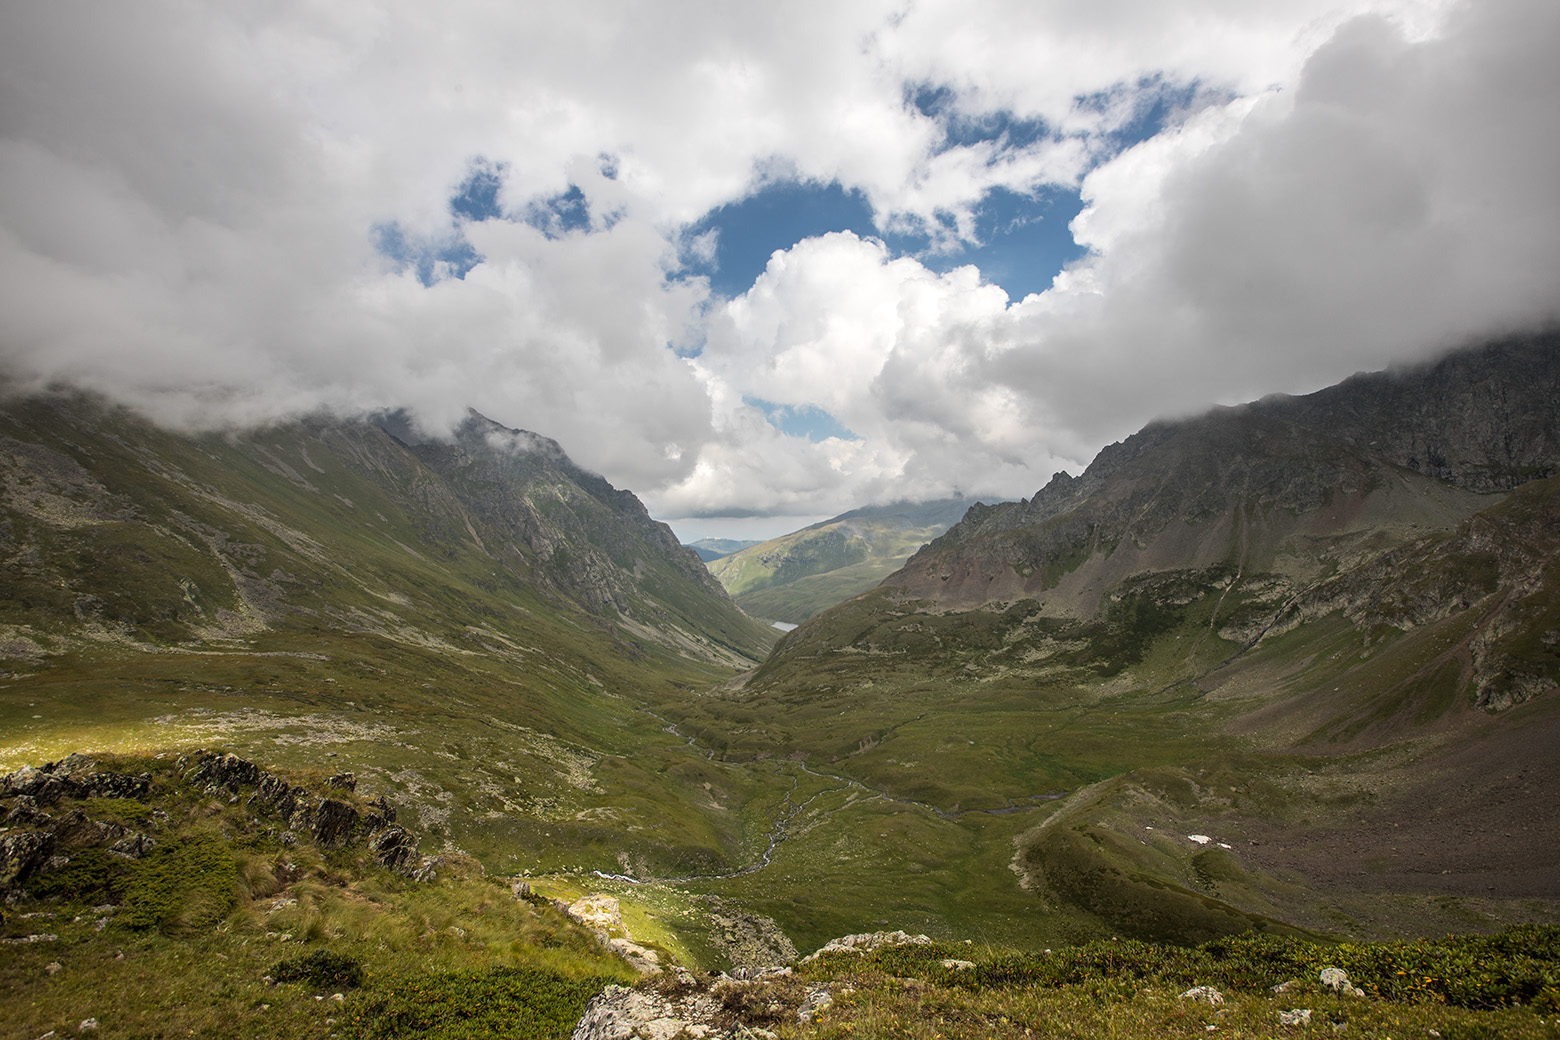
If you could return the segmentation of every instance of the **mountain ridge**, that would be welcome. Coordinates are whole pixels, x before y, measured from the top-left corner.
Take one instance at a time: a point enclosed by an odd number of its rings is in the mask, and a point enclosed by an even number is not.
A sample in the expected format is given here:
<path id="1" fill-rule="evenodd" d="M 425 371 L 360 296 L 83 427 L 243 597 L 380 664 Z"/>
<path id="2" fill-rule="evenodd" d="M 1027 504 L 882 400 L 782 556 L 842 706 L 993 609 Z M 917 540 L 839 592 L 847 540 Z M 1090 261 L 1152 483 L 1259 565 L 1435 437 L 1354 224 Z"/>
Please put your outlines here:
<path id="1" fill-rule="evenodd" d="M 955 498 L 921 502 L 899 501 L 884 505 L 860 507 L 782 536 L 753 544 L 709 563 L 709 570 L 749 614 L 795 625 L 823 608 L 869 589 L 925 542 L 950 527 L 968 507 L 969 500 Z"/>
<path id="2" fill-rule="evenodd" d="M 1274 396 L 1185 420 L 1151 423 L 1137 434 L 1102 450 L 1080 477 L 1059 473 L 1030 500 L 977 508 L 909 560 L 890 580 L 915 595 L 961 605 L 1034 595 L 1073 615 L 1094 613 L 1099 586 L 1154 565 L 1127 558 L 1157 538 L 1175 539 L 1169 554 L 1203 566 L 1242 553 L 1265 565 L 1284 539 L 1306 531 L 1283 528 L 1281 512 L 1323 518 L 1323 506 L 1337 498 L 1340 532 L 1375 491 L 1393 484 L 1407 495 L 1439 499 L 1439 523 L 1461 520 L 1477 501 L 1444 491 L 1449 487 L 1477 495 L 1502 493 L 1528 480 L 1553 475 L 1560 444 L 1560 335 L 1546 332 L 1451 354 L 1437 363 L 1355 377 L 1305 397 Z M 1272 532 L 1241 530 L 1240 503 L 1254 504 L 1278 523 Z M 1504 365 L 1523 369 L 1524 379 L 1504 382 L 1494 375 Z M 1054 590 L 1082 566 L 1087 573 L 1071 577 L 1071 598 Z M 1233 544 L 1256 534 L 1257 546 Z M 1108 558 L 1125 545 L 1113 568 Z M 1210 533 L 1208 520 L 1226 526 Z"/>

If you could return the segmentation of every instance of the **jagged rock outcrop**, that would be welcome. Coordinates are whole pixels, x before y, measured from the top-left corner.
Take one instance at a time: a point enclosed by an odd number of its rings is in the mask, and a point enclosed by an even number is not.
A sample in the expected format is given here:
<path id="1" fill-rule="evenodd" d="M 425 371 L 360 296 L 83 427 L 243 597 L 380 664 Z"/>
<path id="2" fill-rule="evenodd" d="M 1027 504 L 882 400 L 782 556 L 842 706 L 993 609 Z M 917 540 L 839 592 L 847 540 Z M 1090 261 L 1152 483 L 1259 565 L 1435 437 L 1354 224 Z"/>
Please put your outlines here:
<path id="1" fill-rule="evenodd" d="M 237 797 L 245 786 L 254 788 L 246 804 L 256 810 L 277 816 L 295 830 L 307 831 L 322 848 L 337 849 L 359 839 L 366 839 L 382 866 L 421 880 L 431 877 L 437 861 L 432 857 L 417 857 L 415 838 L 406 829 L 394 826 L 396 811 L 382 795 L 366 804 L 370 812 L 363 812 L 340 798 L 324 798 L 313 804 L 304 788 L 283 781 L 252 762 L 230 753 L 197 752 L 179 758 L 178 765 L 186 782 L 212 793 L 226 791 Z M 326 784 L 338 791 L 355 791 L 356 779 L 352 773 L 333 775 Z"/>
<path id="2" fill-rule="evenodd" d="M 333 849 L 342 847 L 352 840 L 361 819 L 357 810 L 343 802 L 332 799 L 323 799 L 310 820 L 310 829 L 317 844 L 324 848 Z"/>
<path id="3" fill-rule="evenodd" d="M 57 763 L 49 763 L 41 767 L 24 766 L 10 774 L 0 777 L 0 798 L 27 796 L 30 805 L 51 806 L 64 796 L 76 798 L 99 797 L 144 799 L 150 788 L 150 775 L 144 773 L 137 776 L 110 772 L 89 772 L 95 763 L 81 755 L 73 755 Z"/>
<path id="4" fill-rule="evenodd" d="M 60 805 L 61 799 L 112 798 L 148 799 L 153 793 L 152 775 L 94 771 L 94 763 L 84 756 L 74 755 L 41 767 L 25 766 L 0 778 L 0 803 L 9 798 L 3 817 L 5 827 L 18 828 L 0 836 L 0 896 L 23 888 L 30 878 L 67 865 L 77 849 L 100 848 L 127 859 L 140 859 L 157 847 L 156 837 L 115 820 L 94 819 L 78 806 L 56 816 L 42 807 Z M 368 804 L 368 813 L 339 798 L 322 798 L 315 804 L 303 787 L 290 784 L 238 755 L 196 752 L 178 759 L 174 767 L 181 782 L 206 794 L 237 802 L 247 788 L 252 790 L 244 805 L 256 812 L 308 832 L 322 848 L 332 849 L 365 839 L 380 865 L 418 880 L 432 878 L 439 860 L 418 854 L 416 839 L 407 829 L 394 825 L 395 809 L 381 796 Z M 159 810 L 153 813 L 153 822 L 168 817 Z M 284 843 L 292 832 L 283 831 Z M 334 790 L 348 790 L 338 783 Z"/>

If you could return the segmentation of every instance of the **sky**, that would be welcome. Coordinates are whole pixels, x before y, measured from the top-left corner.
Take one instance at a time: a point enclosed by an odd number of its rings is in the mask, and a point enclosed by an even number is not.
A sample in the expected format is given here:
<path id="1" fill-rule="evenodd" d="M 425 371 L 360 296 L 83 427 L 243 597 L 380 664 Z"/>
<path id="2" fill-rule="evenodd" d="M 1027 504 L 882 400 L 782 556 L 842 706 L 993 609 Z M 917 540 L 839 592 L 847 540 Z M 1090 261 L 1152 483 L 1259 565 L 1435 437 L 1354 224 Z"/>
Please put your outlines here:
<path id="1" fill-rule="evenodd" d="M 407 408 L 430 433 L 452 428 L 471 410 L 557 440 L 578 463 L 631 490 L 682 536 L 768 537 L 868 503 L 960 496 L 1022 498 L 1149 421 L 1279 392 L 1296 393 L 1560 318 L 1560 5 L 1550 0 L 836 0 L 783 4 L 296 0 L 230 4 L 53 0 L 0 6 L 0 379 L 17 391 L 66 384 L 96 390 L 179 429 L 246 428 L 313 414 Z"/>

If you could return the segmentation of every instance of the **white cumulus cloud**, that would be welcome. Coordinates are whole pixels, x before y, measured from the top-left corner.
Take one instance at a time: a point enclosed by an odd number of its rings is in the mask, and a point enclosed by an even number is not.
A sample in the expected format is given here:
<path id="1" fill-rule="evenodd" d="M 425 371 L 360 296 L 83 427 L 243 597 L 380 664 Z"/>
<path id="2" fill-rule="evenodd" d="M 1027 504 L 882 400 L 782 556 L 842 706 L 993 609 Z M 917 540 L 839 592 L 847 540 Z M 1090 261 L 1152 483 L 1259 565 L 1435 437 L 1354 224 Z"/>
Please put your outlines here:
<path id="1" fill-rule="evenodd" d="M 1018 496 L 1152 417 L 1276 390 L 1307 390 L 1349 373 L 1555 318 L 1560 249 L 1560 74 L 1550 55 L 1560 38 L 1560 9 L 1542 0 L 1292 0 L 1288 3 L 1122 0 L 1085 6 L 998 0 L 731 5 L 684 0 L 658 5 L 305 0 L 255 6 L 55 0 L 0 9 L 0 373 L 13 387 L 83 384 L 182 425 L 242 425 L 309 412 L 407 406 L 436 426 L 471 408 L 560 440 L 576 459 L 640 493 L 661 515 L 836 512 L 869 500 L 965 492 Z M 929 231 L 936 245 L 974 236 L 975 210 L 992 189 L 1080 188 L 1087 204 L 1073 231 L 1090 252 L 1047 292 L 1012 301 L 971 266 L 941 274 L 854 233 L 788 243 L 748 292 L 726 301 L 685 265 L 716 254 L 686 229 L 712 210 L 787 176 L 862 192 L 882 229 Z M 477 168 L 497 176 L 498 217 L 457 220 L 449 199 Z M 825 412 L 852 436 L 787 437 L 764 414 L 776 406 Z M 1115 132 L 1163 98 L 1180 99 L 1162 133 L 1123 152 Z M 949 128 L 999 116 L 1045 129 L 1025 138 L 952 140 Z M 576 219 L 541 230 L 519 219 L 573 188 Z M 427 279 L 380 249 L 389 229 L 424 252 Z M 427 251 L 464 241 L 467 259 L 439 268 Z M 926 90 L 942 99 L 931 115 L 911 103 Z"/>

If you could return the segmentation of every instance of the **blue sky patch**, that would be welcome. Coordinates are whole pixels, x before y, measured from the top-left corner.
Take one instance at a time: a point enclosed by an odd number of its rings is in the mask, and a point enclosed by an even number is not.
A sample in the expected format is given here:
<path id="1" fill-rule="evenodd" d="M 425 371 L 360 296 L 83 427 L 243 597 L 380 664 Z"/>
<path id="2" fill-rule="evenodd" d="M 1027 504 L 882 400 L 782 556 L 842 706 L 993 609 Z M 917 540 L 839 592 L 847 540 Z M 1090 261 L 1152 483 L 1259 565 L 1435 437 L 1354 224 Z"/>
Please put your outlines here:
<path id="1" fill-rule="evenodd" d="M 778 404 L 759 398 L 744 396 L 744 403 L 763 411 L 770 424 L 788 436 L 803 437 L 815 443 L 831 437 L 837 437 L 844 440 L 859 440 L 858 436 L 843 425 L 828 412 L 813 405 L 797 406 Z"/>
<path id="2" fill-rule="evenodd" d="M 877 237 L 871 206 L 860 190 L 846 190 L 836 182 L 824 185 L 815 182 L 773 181 L 748 197 L 715 209 L 684 231 L 690 238 L 715 229 L 718 233 L 713 266 L 690 265 L 696 272 L 709 275 L 712 291 L 731 298 L 747 291 L 765 269 L 772 252 L 790 248 L 803 239 L 848 229 L 863 237 Z"/>
<path id="3" fill-rule="evenodd" d="M 941 124 L 945 136 L 937 152 L 987 142 L 1002 142 L 1004 149 L 1023 149 L 1053 134 L 1045 120 L 1019 117 L 1007 110 L 971 114 L 958 111 L 956 91 L 945 85 L 920 84 L 906 92 L 906 102 L 926 117 Z"/>
<path id="4" fill-rule="evenodd" d="M 1105 136 L 1109 146 L 1096 161 L 1102 162 L 1116 154 L 1157 135 L 1187 113 L 1198 110 L 1210 104 L 1230 102 L 1236 96 L 1230 92 L 1212 90 L 1195 80 L 1188 83 L 1169 82 L 1161 75 L 1142 78 L 1130 87 L 1124 84 L 1107 91 L 1078 97 L 1075 102 L 1084 110 L 1103 111 L 1115 103 L 1123 94 L 1130 93 L 1134 99 L 1133 115 L 1126 121 Z"/>
<path id="5" fill-rule="evenodd" d="M 1083 257 L 1087 251 L 1075 242 L 1068 225 L 1083 207 L 1082 196 L 1073 188 L 1043 188 L 1031 196 L 1000 188 L 992 189 L 975 209 L 975 230 L 981 245 L 937 253 L 927 252 L 931 240 L 925 236 L 888 235 L 887 241 L 897 254 L 913 254 L 929 269 L 940 274 L 971 263 L 978 267 L 984 281 L 1001 286 L 1013 302 L 1050 288 L 1053 278 L 1065 265 Z"/>
<path id="6" fill-rule="evenodd" d="M 376 225 L 373 230 L 375 248 L 383 255 L 395 262 L 398 270 L 414 269 L 423 286 L 429 286 L 447 278 L 461 279 L 483 259 L 455 228 L 443 239 L 409 235 L 396 221 Z"/>
<path id="7" fill-rule="evenodd" d="M 591 227 L 591 215 L 587 198 L 578 186 L 570 185 L 566 191 L 530 203 L 527 208 L 526 223 L 539 230 L 549 238 L 558 238 L 575 231 L 589 231 Z"/>
<path id="8" fill-rule="evenodd" d="M 503 164 L 493 164 L 483 159 L 472 163 L 472 171 L 449 201 L 450 210 L 457 220 L 479 221 L 502 217 L 503 212 L 499 204 L 499 197 L 504 169 Z"/>
<path id="9" fill-rule="evenodd" d="M 1042 189 L 1031 196 L 996 188 L 976 207 L 976 231 L 982 245 L 931 254 L 931 236 L 881 232 L 874 223 L 871 208 L 864 194 L 838 185 L 790 181 L 771 183 L 749 197 L 714 210 L 684 232 L 690 237 L 713 230 L 718 233 L 713 266 L 690 261 L 688 270 L 708 276 L 714 293 L 729 298 L 747 291 L 763 272 L 773 251 L 788 249 L 803 239 L 837 231 L 851 231 L 864 238 L 881 238 L 894 256 L 913 256 L 938 274 L 966 264 L 976 264 L 987 281 L 1000 285 L 1013 300 L 1048 289 L 1056 272 L 1085 253 L 1073 240 L 1067 225 L 1083 206 L 1075 189 Z"/>

